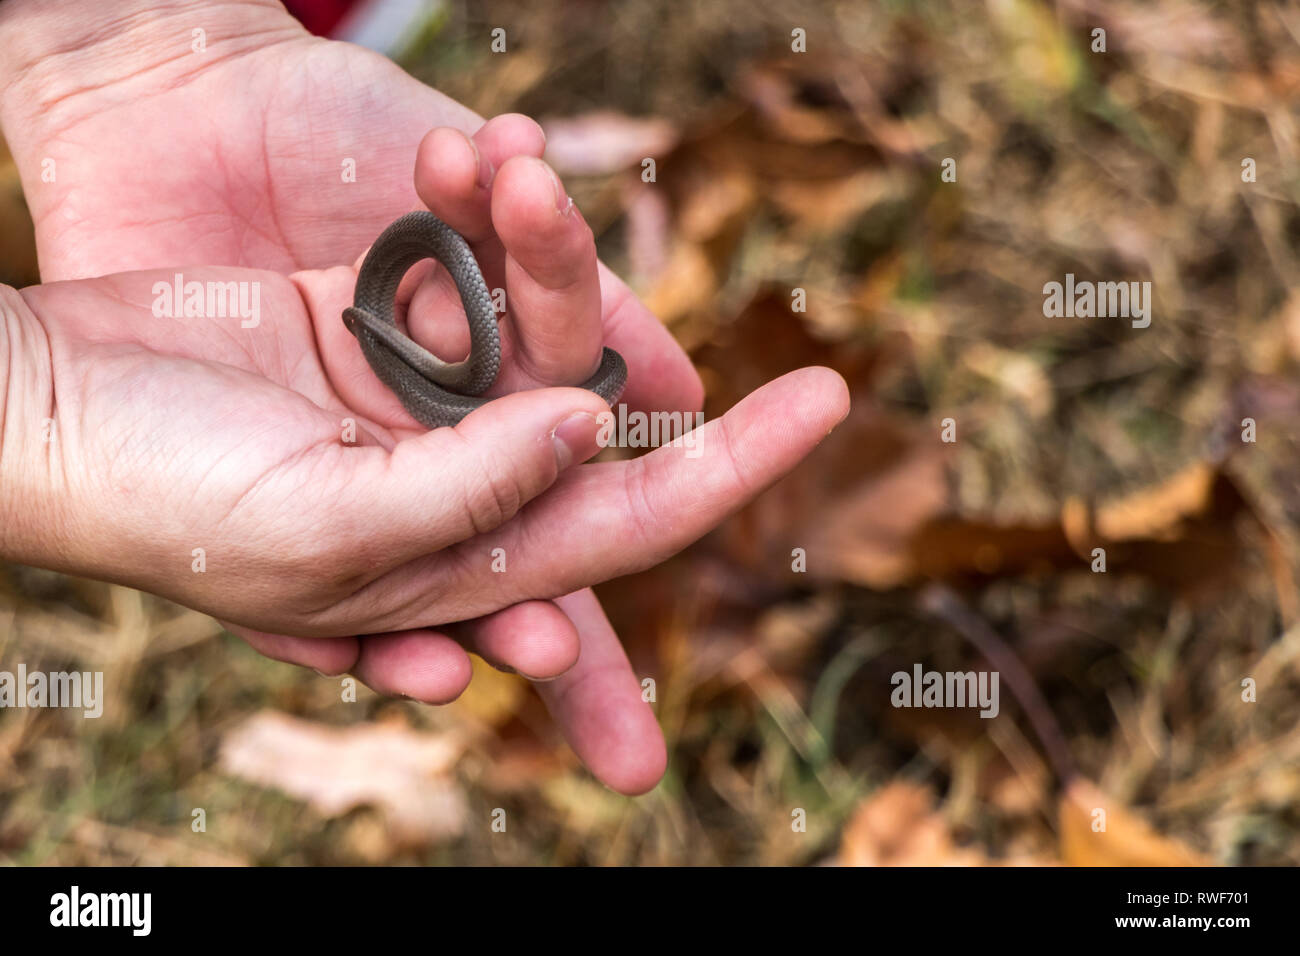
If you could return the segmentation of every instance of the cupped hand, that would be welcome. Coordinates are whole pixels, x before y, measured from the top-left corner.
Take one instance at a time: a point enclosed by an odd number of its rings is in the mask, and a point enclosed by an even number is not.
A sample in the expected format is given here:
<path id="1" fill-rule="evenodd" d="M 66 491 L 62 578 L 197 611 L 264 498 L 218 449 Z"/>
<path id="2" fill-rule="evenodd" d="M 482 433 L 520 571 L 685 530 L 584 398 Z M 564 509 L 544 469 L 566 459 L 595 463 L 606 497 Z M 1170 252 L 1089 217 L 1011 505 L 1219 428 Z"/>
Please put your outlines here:
<path id="1" fill-rule="evenodd" d="M 672 445 L 633 461 L 581 465 L 595 451 L 600 398 L 577 388 L 547 388 L 506 395 L 451 427 L 415 434 L 393 424 L 392 397 L 378 391 L 356 343 L 327 341 L 347 300 L 347 269 L 278 274 L 225 268 L 180 269 L 184 283 L 218 284 L 259 302 L 257 327 L 243 328 L 238 316 L 201 319 L 156 315 L 175 283 L 175 270 L 141 272 L 40 286 L 4 296 L 8 377 L 3 456 L 7 554 L 17 559 L 144 588 L 198 608 L 250 632 L 335 638 L 322 669 L 351 669 L 380 689 L 401 672 L 404 692 L 435 703 L 459 694 L 469 676 L 463 646 L 537 679 L 568 673 L 544 692 L 576 749 L 614 785 L 632 792 L 652 785 L 662 770 L 618 745 L 654 722 L 607 622 L 580 588 L 653 565 L 693 540 L 793 465 L 842 417 L 847 402 L 840 379 L 826 370 L 804 370 L 777 380 L 698 432 L 695 457 Z M 516 641 L 505 612 L 529 618 L 532 639 Z"/>

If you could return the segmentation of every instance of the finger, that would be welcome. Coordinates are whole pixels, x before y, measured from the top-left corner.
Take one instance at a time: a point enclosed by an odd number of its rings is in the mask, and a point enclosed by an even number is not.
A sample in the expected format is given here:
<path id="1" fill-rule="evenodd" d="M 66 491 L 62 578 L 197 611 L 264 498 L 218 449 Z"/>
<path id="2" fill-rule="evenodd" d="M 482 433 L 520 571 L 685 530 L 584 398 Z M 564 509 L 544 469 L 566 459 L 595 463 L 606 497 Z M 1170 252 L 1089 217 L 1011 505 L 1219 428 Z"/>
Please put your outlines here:
<path id="1" fill-rule="evenodd" d="M 509 319 L 515 345 L 514 362 L 526 378 L 542 384 L 574 384 L 589 378 L 600 362 L 603 333 L 601 317 L 601 292 L 593 233 L 567 194 L 557 175 L 542 160 L 530 157 L 516 157 L 506 161 L 498 171 L 491 195 L 492 222 L 506 250 L 505 271 Z"/>
<path id="2" fill-rule="evenodd" d="M 535 681 L 547 681 L 558 677 L 568 671 L 578 661 L 580 650 L 579 637 L 572 621 L 551 601 L 528 601 L 453 627 L 451 632 L 486 661 L 497 668 L 514 672 Z"/>
<path id="3" fill-rule="evenodd" d="M 532 118 L 520 113 L 506 113 L 493 117 L 474 133 L 473 138 L 481 154 L 491 162 L 495 169 L 499 169 L 507 159 L 516 156 L 542 157 L 546 147 L 546 138 L 542 127 Z"/>
<path id="4" fill-rule="evenodd" d="M 357 677 L 378 693 L 390 696 L 403 696 L 431 704 L 444 704 L 455 700 L 468 686 L 472 673 L 471 663 L 464 649 L 452 638 L 438 631 L 421 629 L 373 635 L 362 637 L 359 658 L 352 670 Z"/>
<path id="5" fill-rule="evenodd" d="M 352 669 L 359 655 L 359 646 L 356 637 L 316 638 L 307 638 L 263 632 L 223 622 L 223 626 L 229 631 L 242 639 L 261 654 L 272 659 L 313 669 L 325 676 L 338 676 Z"/>
<path id="6" fill-rule="evenodd" d="M 417 555 L 424 555 L 495 528 L 512 518 L 524 504 L 548 488 L 565 468 L 588 459 L 598 451 L 599 413 L 608 411 L 600 397 L 583 389 L 542 389 L 506 396 L 474 411 L 454 427 L 440 428 L 402 440 L 391 449 L 331 447 L 332 459 L 321 462 L 322 481 L 318 497 L 325 502 L 322 533 L 331 540 L 355 543 L 354 560 L 370 580 Z M 503 602 L 483 611 L 494 611 L 512 602 Z M 490 567 L 488 552 L 483 553 L 484 567 Z M 400 628 L 366 628 L 385 632 Z M 427 599 L 417 599 L 428 609 Z"/>
<path id="7" fill-rule="evenodd" d="M 635 412 L 674 411 L 694 413 L 703 407 L 704 390 L 702 381 L 684 350 L 664 325 L 646 308 L 624 282 L 600 262 L 597 266 L 603 344 L 621 353 L 628 365 L 628 383 L 619 401 Z M 460 361 L 468 355 L 470 341 L 469 328 L 457 289 L 444 270 L 414 268 L 397 294 L 399 310 L 405 306 L 409 333 L 445 361 Z M 541 299 L 541 310 L 528 311 L 539 295 L 537 285 L 518 278 L 518 266 L 507 262 L 503 272 L 517 277 L 510 286 L 511 322 L 502 326 L 503 371 L 501 386 L 490 391 L 494 394 L 542 384 L 571 384 L 585 379 L 587 371 L 580 362 L 564 363 L 545 373 L 522 349 L 539 329 L 537 317 L 546 323 L 546 310 L 564 306 Z M 569 343 L 552 347 L 563 355 L 582 354 Z M 485 277 L 498 268 L 482 261 Z M 499 249 L 492 254 L 505 258 Z M 410 282 L 418 273 L 419 281 Z"/>
<path id="8" fill-rule="evenodd" d="M 745 398 L 724 415 L 689 434 L 691 445 L 673 444 L 631 461 L 592 464 L 572 471 L 546 495 L 535 499 L 521 517 L 478 539 L 417 559 L 374 582 L 361 605 L 347 599 L 334 609 L 347 621 L 360 614 L 368 620 L 383 606 L 376 629 L 408 627 L 432 589 L 437 591 L 440 612 L 449 620 L 464 620 L 523 600 L 549 598 L 655 565 L 694 541 L 797 465 L 847 413 L 850 395 L 842 378 L 827 368 L 806 368 L 787 374 Z M 492 573 L 484 554 L 501 554 L 508 573 Z"/>
<path id="9" fill-rule="evenodd" d="M 491 236 L 489 205 L 492 182 L 496 171 L 490 157 L 482 152 L 476 142 L 460 130 L 447 127 L 432 129 L 424 138 L 417 149 L 414 180 L 417 194 L 428 209 L 472 243 L 479 242 Z"/>
<path id="10" fill-rule="evenodd" d="M 690 433 L 691 446 L 670 445 L 631 461 L 596 464 L 575 471 L 531 507 L 521 520 L 502 527 L 479 545 L 502 548 L 513 560 L 501 597 L 539 597 L 556 586 L 569 591 L 658 564 L 700 537 L 797 465 L 848 414 L 849 396 L 845 380 L 828 368 L 808 368 L 789 373 L 746 397 L 723 416 Z M 567 555 L 559 581 L 548 553 Z"/>
<path id="11" fill-rule="evenodd" d="M 421 263 L 431 268 L 419 270 L 420 280 L 412 285 L 404 280 L 397 296 L 398 309 L 404 311 L 409 336 L 446 362 L 460 362 L 468 357 L 471 344 L 470 327 L 459 291 L 446 269 L 431 263 Z M 487 265 L 479 255 L 479 264 L 490 290 L 495 286 Z M 506 360 L 508 342 L 502 341 L 502 360 Z M 408 279 L 418 271 L 413 269 Z"/>
<path id="12" fill-rule="evenodd" d="M 545 148 L 545 136 L 536 121 L 519 114 L 503 114 L 486 122 L 470 137 L 452 128 L 435 129 L 426 135 L 417 151 L 414 179 L 416 193 L 427 208 L 475 245 L 495 237 L 490 212 L 490 194 L 496 171 L 510 158 L 516 156 L 541 157 Z"/>
<path id="13" fill-rule="evenodd" d="M 490 211 L 490 190 L 482 182 L 513 156 L 540 157 L 545 149 L 545 135 L 534 121 L 518 114 L 504 114 L 486 122 L 471 138 L 453 129 L 432 130 L 421 144 L 416 160 L 415 187 L 424 204 L 469 239 L 491 288 L 505 281 L 505 254 L 495 236 Z M 629 382 L 623 400 L 633 410 L 697 411 L 702 405 L 703 386 L 682 349 L 657 319 L 632 294 L 622 281 L 601 264 L 599 270 L 605 343 L 621 352 L 629 364 Z M 409 304 L 408 326 L 413 337 L 447 361 L 460 361 L 468 351 L 469 335 L 458 293 L 445 271 L 424 267 L 412 270 L 399 291 L 399 308 Z M 544 365 L 524 368 L 528 374 L 511 383 L 507 374 L 498 392 L 539 384 L 566 384 L 583 379 L 567 377 L 569 363 L 563 361 L 555 372 Z M 514 354 L 513 335 L 507 326 L 503 346 L 508 356 Z M 572 363 L 574 368 L 586 363 L 586 356 Z"/>
<path id="14" fill-rule="evenodd" d="M 650 706 L 642 700 L 640 684 L 616 635 L 591 591 L 582 591 L 559 598 L 556 602 L 578 627 L 582 642 L 581 654 L 575 666 L 557 680 L 537 685 L 538 691 L 570 745 L 597 778 L 621 794 L 636 795 L 652 789 L 664 775 L 667 762 L 665 741 Z"/>
<path id="15" fill-rule="evenodd" d="M 503 286 L 505 253 L 495 233 L 491 217 L 491 187 L 497 169 L 513 156 L 541 156 L 546 144 L 541 128 L 530 118 L 517 114 L 506 114 L 487 121 L 471 138 L 452 128 L 435 129 L 424 138 L 416 155 L 415 188 L 425 206 L 469 241 L 490 289 Z M 469 334 L 458 292 L 446 270 L 427 270 L 418 284 L 410 286 L 408 320 L 411 335 L 446 361 L 460 361 L 469 351 Z M 507 356 L 512 352 L 509 336 L 502 344 Z M 564 382 L 546 382 L 542 384 L 569 384 Z M 406 304 L 399 292 L 399 303 Z"/>
<path id="16" fill-rule="evenodd" d="M 703 407 L 704 390 L 700 377 L 674 337 L 615 274 L 598 261 L 597 266 L 603 343 L 621 353 L 629 367 L 628 382 L 620 401 L 635 412 L 674 411 L 694 413 Z M 406 304 L 403 293 L 409 290 L 410 305 L 406 312 L 410 334 L 445 361 L 459 361 L 468 354 L 470 341 L 468 325 L 457 290 L 444 271 L 425 270 L 417 284 L 404 283 L 398 294 L 399 308 Z M 517 342 L 519 321 L 528 333 L 530 286 L 525 282 L 522 302 L 515 298 L 521 279 L 511 285 L 512 322 L 503 325 L 503 387 L 491 390 L 496 393 L 539 384 L 541 373 L 525 355 L 522 375 L 515 375 L 511 365 L 522 358 Z M 562 370 L 547 374 L 584 376 L 585 369 L 577 372 Z M 507 266 L 505 270 L 513 275 L 518 266 Z M 494 268 L 484 263 L 485 277 Z M 561 381 L 547 381 L 542 384 L 565 384 Z M 569 383 L 583 380 L 570 377 Z"/>

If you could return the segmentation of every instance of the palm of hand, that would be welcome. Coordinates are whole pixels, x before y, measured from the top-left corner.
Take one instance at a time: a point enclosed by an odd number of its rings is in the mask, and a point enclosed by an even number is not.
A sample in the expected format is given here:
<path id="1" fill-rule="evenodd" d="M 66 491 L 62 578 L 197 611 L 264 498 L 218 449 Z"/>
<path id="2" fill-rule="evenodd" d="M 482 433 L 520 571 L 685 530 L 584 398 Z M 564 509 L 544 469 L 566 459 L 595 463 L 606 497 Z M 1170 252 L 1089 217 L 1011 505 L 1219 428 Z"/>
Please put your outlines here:
<path id="1" fill-rule="evenodd" d="M 339 492 L 330 476 L 347 474 L 343 443 L 348 422 L 355 419 L 359 443 L 392 442 L 392 436 L 338 398 L 319 355 L 311 316 L 293 283 L 275 274 L 236 270 L 193 269 L 185 272 L 186 281 L 257 282 L 264 321 L 254 329 L 241 329 L 240 320 L 150 316 L 154 282 L 168 282 L 170 274 L 143 272 L 120 274 L 91 282 L 50 284 L 27 292 L 36 312 L 61 316 L 58 324 L 47 324 L 60 427 L 59 448 L 75 450 L 79 474 L 103 485 L 78 491 L 112 504 L 100 512 L 116 526 L 111 530 L 125 548 L 154 558 L 139 565 L 148 571 L 199 548 L 237 575 L 194 577 L 193 590 L 171 596 L 204 607 L 207 582 L 228 594 L 232 588 L 249 593 L 249 626 L 266 626 L 274 605 L 286 624 L 312 606 L 325 607 L 330 572 L 323 566 L 315 582 L 304 576 L 301 607 L 283 595 L 271 607 L 257 600 L 256 576 L 268 570 L 257 554 L 267 550 L 290 559 L 293 540 L 279 540 L 286 517 L 306 509 L 328 513 L 330 494 Z M 175 592 L 165 572 L 157 579 L 127 582 L 164 593 Z M 147 537 L 132 537 L 141 528 L 149 528 Z"/>
<path id="2" fill-rule="evenodd" d="M 355 47 L 294 34 L 279 42 L 236 55 L 223 53 L 220 43 L 189 57 L 183 81 L 148 92 L 146 124 L 134 79 L 105 89 L 95 103 L 59 105 L 48 118 L 58 188 L 31 188 L 45 279 L 80 277 L 183 263 L 242 265 L 285 273 L 351 261 L 392 219 L 416 206 L 410 173 L 417 144 L 432 125 L 480 126 L 474 114 L 416 81 L 386 59 Z M 354 181 L 345 181 L 345 172 L 355 167 Z"/>

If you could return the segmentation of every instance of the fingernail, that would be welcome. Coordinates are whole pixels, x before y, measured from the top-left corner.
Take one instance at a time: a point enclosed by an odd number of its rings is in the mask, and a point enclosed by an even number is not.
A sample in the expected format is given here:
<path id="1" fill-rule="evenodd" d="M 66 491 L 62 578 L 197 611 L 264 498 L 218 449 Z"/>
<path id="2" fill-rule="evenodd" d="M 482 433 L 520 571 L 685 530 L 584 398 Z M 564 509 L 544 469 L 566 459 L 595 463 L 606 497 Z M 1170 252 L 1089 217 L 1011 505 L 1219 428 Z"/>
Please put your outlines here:
<path id="1" fill-rule="evenodd" d="M 566 192 L 557 175 L 549 165 L 540 159 L 532 160 L 545 170 L 551 181 L 555 197 L 556 209 L 563 216 L 567 216 L 573 205 L 573 201 Z"/>
<path id="2" fill-rule="evenodd" d="M 493 665 L 498 671 L 503 673 L 518 676 L 532 682 L 543 682 L 551 678 L 545 678 L 541 679 L 532 677 L 507 664 L 501 663 L 497 663 Z"/>
<path id="3" fill-rule="evenodd" d="M 467 137 L 474 152 L 477 165 L 476 185 L 481 188 L 486 188 L 490 186 L 495 176 L 495 170 L 492 164 L 483 156 L 474 140 Z"/>
<path id="4" fill-rule="evenodd" d="M 582 462 L 593 456 L 599 449 L 598 441 L 599 425 L 594 415 L 584 412 L 572 415 L 560 423 L 552 432 L 552 439 L 558 464 L 561 471 L 576 462 Z"/>
<path id="5" fill-rule="evenodd" d="M 554 682 L 569 673 L 575 666 L 576 666 L 577 660 L 561 673 L 543 677 L 530 675 L 521 671 L 517 672 L 521 677 L 531 682 L 540 684 Z"/>

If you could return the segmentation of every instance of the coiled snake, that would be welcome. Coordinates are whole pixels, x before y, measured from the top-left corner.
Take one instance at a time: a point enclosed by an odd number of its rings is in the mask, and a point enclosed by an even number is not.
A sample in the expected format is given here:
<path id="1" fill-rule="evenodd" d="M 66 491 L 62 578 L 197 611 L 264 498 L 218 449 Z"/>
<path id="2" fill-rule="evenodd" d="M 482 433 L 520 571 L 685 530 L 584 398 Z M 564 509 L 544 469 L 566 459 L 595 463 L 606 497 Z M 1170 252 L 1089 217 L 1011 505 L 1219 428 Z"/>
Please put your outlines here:
<path id="1" fill-rule="evenodd" d="M 343 322 L 358 340 L 370 367 L 416 420 L 430 428 L 456 424 L 470 412 L 491 400 L 481 396 L 496 380 L 501 360 L 500 335 L 491 297 L 476 259 L 464 238 L 430 212 L 414 212 L 397 219 L 380 235 L 363 261 L 356 283 L 353 305 L 343 312 Z M 465 361 L 445 363 L 409 338 L 399 329 L 393 313 L 397 289 L 405 273 L 418 261 L 432 256 L 448 270 L 458 289 L 470 326 L 471 350 Z M 619 398 L 627 379 L 627 365 L 618 353 L 606 346 L 597 372 L 579 386 L 596 393 L 612 405 Z"/>

